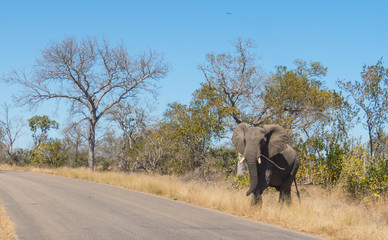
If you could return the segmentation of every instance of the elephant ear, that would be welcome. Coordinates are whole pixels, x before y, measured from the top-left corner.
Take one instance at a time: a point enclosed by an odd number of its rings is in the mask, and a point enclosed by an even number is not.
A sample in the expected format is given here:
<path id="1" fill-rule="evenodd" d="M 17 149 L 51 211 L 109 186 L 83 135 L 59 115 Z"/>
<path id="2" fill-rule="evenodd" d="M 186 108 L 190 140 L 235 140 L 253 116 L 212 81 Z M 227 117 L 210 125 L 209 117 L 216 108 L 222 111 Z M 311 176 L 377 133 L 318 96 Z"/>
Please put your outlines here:
<path id="1" fill-rule="evenodd" d="M 233 135 L 232 140 L 232 141 L 234 145 L 237 149 L 239 153 L 243 154 L 245 149 L 246 144 L 245 139 L 245 134 L 248 128 L 251 127 L 249 124 L 245 123 L 240 123 L 236 128 Z"/>
<path id="2" fill-rule="evenodd" d="M 268 153 L 270 158 L 287 148 L 287 144 L 288 144 L 290 140 L 290 136 L 286 130 L 282 127 L 279 125 L 264 125 L 263 128 L 265 129 L 268 143 Z"/>

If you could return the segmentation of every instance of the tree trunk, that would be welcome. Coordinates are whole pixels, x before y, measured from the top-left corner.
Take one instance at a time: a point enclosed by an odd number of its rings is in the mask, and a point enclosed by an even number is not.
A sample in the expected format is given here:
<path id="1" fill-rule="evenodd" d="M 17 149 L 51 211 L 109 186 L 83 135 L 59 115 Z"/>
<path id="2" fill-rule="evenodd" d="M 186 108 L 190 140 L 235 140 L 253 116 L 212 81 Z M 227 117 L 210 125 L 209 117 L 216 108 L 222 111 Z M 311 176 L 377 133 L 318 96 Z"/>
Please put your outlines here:
<path id="1" fill-rule="evenodd" d="M 8 151 L 7 151 L 9 156 L 12 157 L 13 153 L 13 145 L 11 142 L 8 149 Z"/>
<path id="2" fill-rule="evenodd" d="M 92 172 L 94 169 L 95 151 L 95 129 L 96 125 L 94 121 L 91 121 L 90 125 L 88 143 L 89 141 L 89 147 L 88 162 L 89 168 Z"/>
<path id="3" fill-rule="evenodd" d="M 79 149 L 79 145 L 78 140 L 75 147 L 75 158 L 78 162 L 78 157 L 79 153 L 77 152 L 79 152 L 78 147 Z"/>
<path id="4" fill-rule="evenodd" d="M 372 128 L 368 122 L 368 130 L 370 145 L 370 156 L 372 159 L 373 155 L 373 139 L 372 132 Z"/>

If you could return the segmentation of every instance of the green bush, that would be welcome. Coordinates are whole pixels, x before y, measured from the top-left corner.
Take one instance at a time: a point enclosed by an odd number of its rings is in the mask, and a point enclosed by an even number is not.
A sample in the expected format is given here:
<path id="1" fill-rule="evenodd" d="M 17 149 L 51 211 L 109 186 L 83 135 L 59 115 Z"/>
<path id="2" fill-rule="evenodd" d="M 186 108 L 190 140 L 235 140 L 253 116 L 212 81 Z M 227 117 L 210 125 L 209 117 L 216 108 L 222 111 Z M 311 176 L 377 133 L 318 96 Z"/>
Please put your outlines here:
<path id="1" fill-rule="evenodd" d="M 239 190 L 250 186 L 250 181 L 249 174 L 243 174 L 245 175 L 233 176 L 229 176 L 227 180 L 227 181 L 230 185 L 232 189 L 235 189 Z"/>
<path id="2" fill-rule="evenodd" d="M 349 150 L 348 143 L 342 142 L 339 135 L 325 132 L 323 132 L 313 137 L 304 142 L 302 140 L 296 147 L 299 156 L 300 164 L 299 171 L 297 175 L 297 180 L 309 183 L 328 185 L 336 185 L 340 178 L 342 171 L 344 158 Z"/>
<path id="3" fill-rule="evenodd" d="M 67 153 L 63 151 L 61 143 L 58 139 L 54 141 L 50 141 L 42 143 L 41 143 L 36 147 L 31 150 L 32 155 L 32 159 L 31 164 L 38 167 L 46 167 L 53 168 L 60 167 L 64 165 L 68 157 L 67 158 Z"/>
<path id="4" fill-rule="evenodd" d="M 379 158 L 374 160 L 367 172 L 367 180 L 369 188 L 370 195 L 374 198 L 379 198 L 383 196 L 388 197 L 388 163 L 387 159 L 381 158 Z"/>
<path id="5" fill-rule="evenodd" d="M 370 199 L 374 201 L 384 196 L 388 198 L 388 160 L 381 157 L 370 157 L 367 149 L 360 145 L 359 147 L 353 150 L 345 160 L 340 180 L 342 185 L 343 189 L 353 197 L 357 199 L 364 200 Z"/>
<path id="6" fill-rule="evenodd" d="M 18 148 L 13 152 L 11 156 L 4 154 L 2 157 L 2 162 L 12 165 L 14 164 L 18 166 L 25 166 L 30 164 L 31 160 L 31 151 Z"/>

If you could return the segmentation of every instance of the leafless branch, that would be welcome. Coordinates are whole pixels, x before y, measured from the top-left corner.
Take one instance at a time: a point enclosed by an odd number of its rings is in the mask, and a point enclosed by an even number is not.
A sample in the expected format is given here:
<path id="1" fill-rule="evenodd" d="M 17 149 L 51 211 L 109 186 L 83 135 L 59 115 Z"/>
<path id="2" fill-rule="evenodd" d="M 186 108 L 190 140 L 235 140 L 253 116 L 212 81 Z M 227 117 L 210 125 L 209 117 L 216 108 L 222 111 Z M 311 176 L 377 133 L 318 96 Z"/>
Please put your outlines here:
<path id="1" fill-rule="evenodd" d="M 23 127 L 23 122 L 22 118 L 11 118 L 9 114 L 9 107 L 10 107 L 7 103 L 3 103 L 3 113 L 4 121 L 0 121 L 0 126 L 3 130 L 6 136 L 5 143 L 7 147 L 7 152 L 9 156 L 12 156 L 15 141 L 17 140 L 21 131 Z"/>
<path id="2" fill-rule="evenodd" d="M 14 71 L 6 78 L 11 82 L 25 86 L 25 91 L 18 96 L 20 104 L 36 104 L 47 99 L 63 99 L 69 101 L 72 105 L 72 112 L 82 114 L 91 123 L 89 140 L 90 151 L 94 151 L 95 137 L 95 126 L 101 117 L 106 114 L 109 110 L 120 102 L 135 98 L 143 92 L 154 92 L 156 81 L 166 76 L 169 68 L 162 56 L 151 50 L 143 54 L 131 56 L 122 44 L 117 47 L 110 47 L 105 38 L 100 45 L 97 39 L 89 38 L 79 41 L 74 38 L 67 38 L 62 41 L 52 43 L 44 50 L 34 66 L 32 74 L 27 74 L 23 71 Z M 93 158 L 93 153 L 89 155 L 89 159 Z"/>

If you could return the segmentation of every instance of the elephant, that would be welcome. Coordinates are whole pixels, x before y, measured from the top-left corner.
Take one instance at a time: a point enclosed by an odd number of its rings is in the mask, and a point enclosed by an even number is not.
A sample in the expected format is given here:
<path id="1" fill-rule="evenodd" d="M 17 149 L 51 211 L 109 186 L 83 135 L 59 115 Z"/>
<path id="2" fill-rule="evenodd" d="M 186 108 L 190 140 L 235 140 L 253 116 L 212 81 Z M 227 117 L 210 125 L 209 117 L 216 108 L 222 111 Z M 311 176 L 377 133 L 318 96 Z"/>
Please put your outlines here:
<path id="1" fill-rule="evenodd" d="M 240 123 L 236 128 L 232 137 L 232 142 L 240 154 L 242 154 L 247 163 L 250 179 L 250 187 L 246 194 L 248 196 L 253 193 L 251 205 L 262 204 L 262 192 L 268 187 L 275 187 L 279 194 L 279 203 L 287 202 L 288 206 L 291 202 L 291 187 L 293 180 L 296 186 L 297 196 L 300 202 L 300 197 L 295 178 L 297 172 L 299 167 L 299 160 L 296 151 L 289 145 L 290 137 L 287 131 L 282 127 L 278 125 L 265 125 L 258 127 L 250 125 L 246 123 Z"/>

